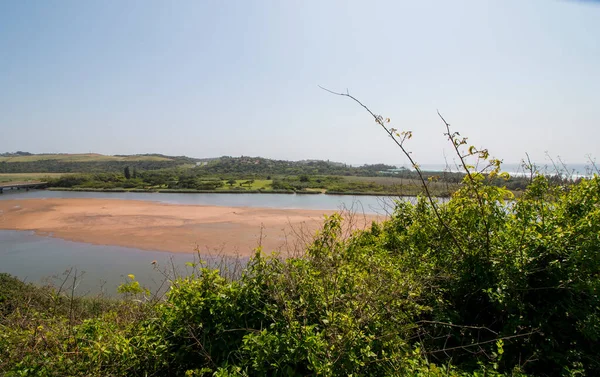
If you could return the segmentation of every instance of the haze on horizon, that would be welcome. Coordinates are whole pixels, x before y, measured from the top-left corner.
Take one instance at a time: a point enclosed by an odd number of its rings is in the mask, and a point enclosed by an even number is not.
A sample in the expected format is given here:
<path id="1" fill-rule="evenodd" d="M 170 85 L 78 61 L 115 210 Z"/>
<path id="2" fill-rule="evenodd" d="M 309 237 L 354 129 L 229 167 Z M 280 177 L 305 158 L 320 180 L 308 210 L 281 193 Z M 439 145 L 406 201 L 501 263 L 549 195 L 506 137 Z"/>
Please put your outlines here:
<path id="1" fill-rule="evenodd" d="M 600 85 L 600 3 L 589 1 L 514 0 L 402 1 L 257 1 L 203 2 L 115 1 L 80 2 L 72 0 L 56 2 L 0 2 L 0 151 L 124 154 L 156 153 L 205 157 L 250 155 L 289 160 L 322 159 L 356 164 L 382 162 L 403 166 L 408 163 L 363 109 L 349 100 L 323 92 L 317 85 L 340 91 L 349 90 L 375 112 L 391 118 L 393 127 L 415 133 L 408 147 L 421 164 L 441 163 L 451 152 L 435 109 L 474 144 L 488 148 L 492 155 L 516 163 L 528 153 L 535 162 L 546 162 L 545 151 L 570 163 L 585 162 L 587 153 L 599 158 L 597 143 L 600 138 L 598 92 Z"/>

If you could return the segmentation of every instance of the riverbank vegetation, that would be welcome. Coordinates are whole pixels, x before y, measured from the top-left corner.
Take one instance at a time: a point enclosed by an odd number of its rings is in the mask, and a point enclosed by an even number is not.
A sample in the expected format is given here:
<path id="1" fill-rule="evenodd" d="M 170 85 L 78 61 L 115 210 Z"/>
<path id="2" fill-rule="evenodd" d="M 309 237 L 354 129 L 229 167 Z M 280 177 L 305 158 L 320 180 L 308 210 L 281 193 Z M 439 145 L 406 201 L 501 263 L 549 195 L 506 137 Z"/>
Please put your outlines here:
<path id="1" fill-rule="evenodd" d="M 216 175 L 205 167 L 150 170 L 138 170 L 134 168 L 125 167 L 122 172 L 113 172 L 78 174 L 72 174 L 46 179 L 49 187 L 59 189 L 122 191 L 130 190 L 147 191 L 217 192 L 311 192 L 337 194 L 362 194 L 410 196 L 424 193 L 419 175 L 416 171 L 405 169 L 391 173 L 384 171 L 367 173 L 373 175 L 320 175 L 308 168 L 297 175 L 282 175 L 268 169 L 263 173 L 233 172 Z M 446 197 L 458 189 L 465 173 L 437 172 L 422 172 L 423 177 L 428 180 L 428 188 L 434 196 Z M 508 188 L 517 193 L 526 187 L 529 178 L 523 177 L 505 179 L 494 179 L 492 184 Z M 351 171 L 356 174 L 367 174 L 365 168 Z M 229 161 L 225 166 L 231 166 Z M 218 166 L 220 162 L 214 162 Z"/>
<path id="2" fill-rule="evenodd" d="M 130 170 L 130 178 L 126 178 L 124 173 L 28 173 L 0 174 L 0 183 L 41 181 L 47 183 L 46 187 L 55 190 L 69 191 L 142 192 L 237 193 L 315 193 L 367 195 L 415 196 L 424 192 L 416 173 L 410 170 L 394 175 L 382 174 L 378 176 L 335 176 L 302 174 L 298 175 L 237 175 L 207 176 L 196 170 L 177 168 L 146 171 Z M 429 183 L 433 196 L 447 197 L 458 188 L 462 174 L 458 173 L 438 179 L 444 172 L 426 174 L 434 179 Z M 498 181 L 497 184 L 504 185 L 518 193 L 527 185 L 527 178 L 519 177 L 504 181 Z"/>
<path id="3" fill-rule="evenodd" d="M 202 192 L 225 193 L 312 193 L 394 195 L 402 196 L 409 195 L 417 195 L 423 192 L 417 179 L 384 176 L 376 177 L 334 176 L 313 176 L 305 174 L 298 176 L 265 176 L 257 178 L 250 176 L 241 179 L 237 176 L 214 176 L 194 175 L 184 170 L 162 171 L 141 172 L 135 173 L 135 178 L 126 179 L 124 175 L 115 173 L 77 174 L 47 179 L 48 185 L 51 189 L 73 191 L 141 191 L 164 192 Z M 433 194 L 437 196 L 448 196 L 458 187 L 458 183 L 440 182 L 432 182 L 431 187 Z"/>

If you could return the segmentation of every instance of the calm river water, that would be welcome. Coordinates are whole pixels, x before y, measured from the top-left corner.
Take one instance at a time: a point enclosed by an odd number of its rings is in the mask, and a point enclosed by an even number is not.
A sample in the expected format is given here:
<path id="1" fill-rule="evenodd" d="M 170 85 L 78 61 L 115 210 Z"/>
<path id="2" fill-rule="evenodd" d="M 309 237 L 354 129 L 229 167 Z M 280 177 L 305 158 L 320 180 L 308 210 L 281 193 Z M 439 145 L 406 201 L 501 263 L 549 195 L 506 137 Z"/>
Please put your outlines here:
<path id="1" fill-rule="evenodd" d="M 294 209 L 338 210 L 343 208 L 352 209 L 359 212 L 382 214 L 393 202 L 393 198 L 388 197 L 366 196 L 299 194 L 219 194 L 209 193 L 205 194 L 189 193 L 149 193 L 117 192 L 113 193 L 101 192 L 84 192 L 36 190 L 27 192 L 22 190 L 5 190 L 4 194 L 0 195 L 0 200 L 31 198 L 94 198 L 154 201 L 173 204 L 198 205 L 265 207 L 270 208 Z"/>
<path id="2" fill-rule="evenodd" d="M 128 274 L 134 274 L 141 283 L 154 290 L 159 287 L 164 278 L 151 262 L 156 261 L 159 267 L 174 267 L 182 274 L 186 272 L 185 262 L 193 261 L 195 256 L 191 254 L 157 252 L 112 246 L 102 246 L 66 241 L 50 237 L 37 236 L 30 232 L 0 230 L 0 272 L 6 272 L 35 283 L 42 283 L 50 279 L 55 282 L 62 281 L 65 271 L 71 268 L 84 275 L 77 281 L 79 294 L 96 294 L 102 291 L 113 296 L 119 283 L 126 281 Z M 349 209 L 360 213 L 383 214 L 390 211 L 394 199 L 389 197 L 321 195 L 259 194 L 190 194 L 158 193 L 110 193 L 43 191 L 8 191 L 0 196 L 0 200 L 32 198 L 100 198 L 155 201 L 174 204 L 263 207 L 289 209 L 313 209 L 332 210 Z M 202 256 L 212 266 L 219 262 L 208 256 Z M 228 261 L 228 266 L 236 263 Z M 415 198 L 405 198 L 402 200 L 410 200 Z"/>

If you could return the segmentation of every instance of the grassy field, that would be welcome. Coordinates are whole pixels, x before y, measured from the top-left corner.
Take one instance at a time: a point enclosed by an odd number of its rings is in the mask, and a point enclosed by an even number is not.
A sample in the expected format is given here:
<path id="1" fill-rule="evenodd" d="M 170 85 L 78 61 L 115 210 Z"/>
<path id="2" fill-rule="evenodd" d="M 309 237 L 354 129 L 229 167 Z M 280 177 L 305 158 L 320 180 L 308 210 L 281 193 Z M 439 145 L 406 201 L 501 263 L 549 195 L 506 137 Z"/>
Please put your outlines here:
<path id="1" fill-rule="evenodd" d="M 236 180 L 236 183 L 230 187 L 224 180 L 224 186 L 219 189 L 223 190 L 227 190 L 234 189 L 237 187 L 242 187 L 249 190 L 257 190 L 261 189 L 265 190 L 270 189 L 273 181 L 271 180 L 262 180 L 256 179 L 253 183 L 249 185 L 243 183 L 249 180 Z M 239 185 L 242 184 L 242 186 Z"/>
<path id="2" fill-rule="evenodd" d="M 0 157 L 0 162 L 32 162 L 44 160 L 52 160 L 68 162 L 85 162 L 108 161 L 171 161 L 168 158 L 156 156 L 129 156 L 125 157 L 119 156 L 111 156 L 92 153 L 87 154 L 44 154 L 28 156 L 4 157 Z"/>
<path id="3" fill-rule="evenodd" d="M 406 179 L 395 177 L 388 176 L 384 177 L 371 177 L 349 176 L 343 176 L 344 180 L 348 182 L 363 182 L 368 183 L 372 182 L 384 186 L 388 186 L 411 185 L 419 185 L 421 184 L 419 180 L 410 179 Z"/>
<path id="4" fill-rule="evenodd" d="M 28 182 L 35 182 L 44 181 L 48 178 L 56 178 L 65 175 L 69 173 L 10 173 L 8 174 L 0 174 L 0 183 L 23 182 L 23 183 Z"/>
<path id="5" fill-rule="evenodd" d="M 371 177 L 349 176 L 344 176 L 343 179 L 349 183 L 373 183 L 385 187 L 388 192 L 396 192 L 400 195 L 410 195 L 423 192 L 421 180 L 395 177 Z M 459 185 L 451 183 L 441 182 L 428 182 L 429 188 L 432 194 L 438 195 L 454 191 L 458 188 Z"/>

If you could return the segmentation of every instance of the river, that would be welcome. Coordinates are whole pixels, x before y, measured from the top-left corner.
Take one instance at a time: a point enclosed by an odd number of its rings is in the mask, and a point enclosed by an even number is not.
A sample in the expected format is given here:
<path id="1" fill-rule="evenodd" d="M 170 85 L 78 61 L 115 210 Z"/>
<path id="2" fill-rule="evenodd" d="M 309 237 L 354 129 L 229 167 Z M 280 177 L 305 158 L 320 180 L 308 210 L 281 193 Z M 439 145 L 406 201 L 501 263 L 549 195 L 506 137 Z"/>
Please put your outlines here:
<path id="1" fill-rule="evenodd" d="M 290 209 L 302 209 L 333 210 L 348 209 L 367 214 L 383 214 L 393 206 L 394 197 L 309 194 L 242 194 L 220 193 L 168 193 L 124 192 L 86 192 L 34 190 L 30 191 L 18 190 L 6 190 L 0 196 L 0 200 L 35 198 L 92 198 L 133 200 L 154 201 L 172 204 L 228 206 L 233 207 L 256 207 Z M 414 197 L 406 197 L 402 200 L 414 200 Z"/>
<path id="2" fill-rule="evenodd" d="M 76 280 L 78 294 L 96 294 L 103 292 L 108 295 L 115 295 L 117 285 L 127 280 L 127 274 L 134 274 L 141 283 L 153 290 L 158 289 L 165 277 L 159 270 L 166 268 L 172 273 L 173 265 L 180 275 L 189 272 L 189 268 L 184 264 L 199 258 L 192 254 L 151 251 L 114 246 L 103 246 L 67 241 L 50 237 L 39 236 L 27 231 L 14 231 L 0 230 L 0 272 L 5 272 L 38 284 L 50 281 L 60 284 L 65 277 L 64 271 L 72 269 L 71 277 L 75 270 L 82 276 Z M 27 192 L 22 190 L 7 190 L 0 196 L 0 200 L 36 198 L 98 198 L 153 201 L 173 204 L 294 209 L 350 210 L 361 213 L 374 214 L 390 213 L 394 198 L 369 196 L 267 194 L 188 194 L 166 193 L 117 193 L 56 191 L 36 190 Z M 202 255 L 203 259 L 213 266 L 222 263 L 221 258 Z M 223 263 L 231 268 L 244 260 L 227 259 Z M 403 198 L 403 200 L 414 200 L 414 198 Z M 69 277 L 69 284 L 73 281 Z"/>

